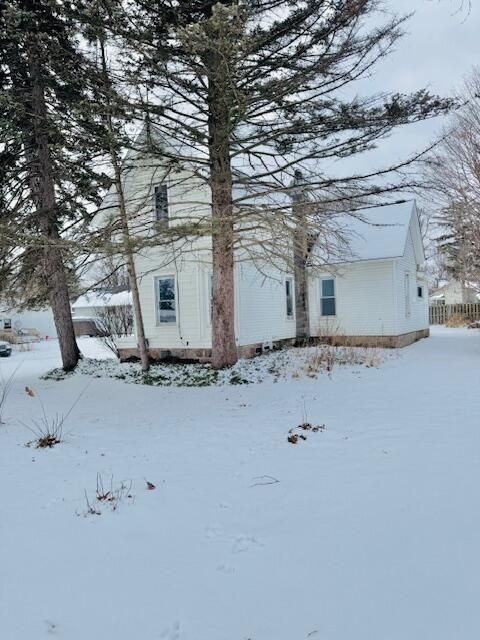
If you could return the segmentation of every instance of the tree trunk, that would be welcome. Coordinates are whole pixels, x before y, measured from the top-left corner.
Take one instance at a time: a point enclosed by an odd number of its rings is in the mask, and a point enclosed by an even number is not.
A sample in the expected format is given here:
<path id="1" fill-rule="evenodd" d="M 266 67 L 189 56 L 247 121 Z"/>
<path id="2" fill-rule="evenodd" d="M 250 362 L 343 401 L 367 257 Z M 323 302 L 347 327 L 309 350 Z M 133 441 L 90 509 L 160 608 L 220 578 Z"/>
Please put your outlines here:
<path id="1" fill-rule="evenodd" d="M 308 282 L 307 263 L 309 252 L 309 239 L 308 222 L 303 204 L 304 201 L 302 192 L 293 195 L 293 211 L 295 223 L 295 228 L 293 232 L 294 269 L 295 293 L 296 340 L 298 344 L 305 344 L 310 337 Z"/>
<path id="2" fill-rule="evenodd" d="M 38 227 L 44 240 L 43 274 L 48 287 L 50 305 L 51 305 L 58 337 L 63 367 L 67 371 L 74 369 L 80 357 L 73 326 L 67 280 L 60 244 L 61 240 L 58 228 L 57 208 L 52 161 L 49 145 L 48 120 L 44 89 L 38 60 L 31 50 L 30 69 L 32 108 L 32 128 L 26 135 L 27 152 L 30 157 L 29 167 L 32 198 L 35 205 Z"/>
<path id="3" fill-rule="evenodd" d="M 294 269 L 295 291 L 295 306 L 296 328 L 296 340 L 298 344 L 305 344 L 308 340 L 310 336 L 309 310 L 308 287 L 308 279 L 306 265 L 306 245 L 303 244 L 303 238 L 298 238 L 295 231 L 295 245 L 297 245 L 294 251 Z"/>
<path id="4" fill-rule="evenodd" d="M 128 225 L 128 219 L 123 188 L 119 165 L 115 164 L 116 185 L 117 195 L 119 199 L 119 205 L 122 229 L 124 252 L 128 272 L 129 286 L 132 293 L 132 299 L 139 353 L 141 362 L 142 371 L 147 372 L 150 368 L 148 348 L 146 339 L 136 270 L 133 253 L 130 246 L 130 233 Z"/>
<path id="5" fill-rule="evenodd" d="M 209 81 L 209 117 L 208 121 L 209 133 L 210 174 L 212 201 L 212 242 L 213 264 L 212 351 L 212 363 L 215 368 L 230 367 L 238 361 L 235 334 L 234 241 L 234 225 L 232 195 L 232 175 L 230 155 L 230 113 L 228 101 L 228 82 L 226 65 L 214 54 Z"/>
<path id="6" fill-rule="evenodd" d="M 130 291 L 131 289 L 137 340 L 142 371 L 147 372 L 150 368 L 148 348 L 145 331 L 133 251 L 131 247 L 131 240 L 125 196 L 123 187 L 121 169 L 115 134 L 111 108 L 105 116 L 109 139 L 109 153 L 115 176 L 115 185 L 119 208 L 122 232 L 123 252 L 126 262 Z M 104 41 L 100 40 L 100 46 L 102 71 L 107 90 L 109 90 L 111 86 Z M 107 105 L 111 107 L 109 100 Z"/>

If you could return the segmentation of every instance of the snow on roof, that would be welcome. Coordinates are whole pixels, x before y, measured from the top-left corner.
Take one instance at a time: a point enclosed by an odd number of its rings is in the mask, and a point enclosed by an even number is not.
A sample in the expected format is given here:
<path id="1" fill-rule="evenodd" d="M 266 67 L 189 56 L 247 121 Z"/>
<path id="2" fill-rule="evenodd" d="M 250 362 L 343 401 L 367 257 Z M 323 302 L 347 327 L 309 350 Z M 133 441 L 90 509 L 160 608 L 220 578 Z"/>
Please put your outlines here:
<path id="1" fill-rule="evenodd" d="M 85 308 L 89 308 L 108 307 L 130 305 L 132 304 L 132 297 L 130 291 L 121 291 L 116 293 L 92 292 L 80 296 L 72 305 L 72 309 Z"/>
<path id="2" fill-rule="evenodd" d="M 341 237 L 334 242 L 337 246 L 331 251 L 331 255 L 325 257 L 327 262 L 334 263 L 361 261 L 400 257 L 404 255 L 411 219 L 416 210 L 414 200 L 405 202 L 359 210 L 354 213 L 341 213 L 332 217 L 328 231 L 330 238 Z"/>

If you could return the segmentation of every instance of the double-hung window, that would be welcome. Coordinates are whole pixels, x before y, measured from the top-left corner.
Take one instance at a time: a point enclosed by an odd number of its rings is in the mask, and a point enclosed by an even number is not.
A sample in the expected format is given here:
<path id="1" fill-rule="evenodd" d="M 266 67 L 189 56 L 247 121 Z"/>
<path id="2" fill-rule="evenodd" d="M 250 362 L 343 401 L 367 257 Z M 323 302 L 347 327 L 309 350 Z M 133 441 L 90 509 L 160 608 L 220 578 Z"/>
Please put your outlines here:
<path id="1" fill-rule="evenodd" d="M 158 324 L 169 323 L 175 323 L 177 318 L 176 309 L 176 299 L 175 276 L 166 276 L 164 277 L 158 277 L 156 281 L 157 317 Z"/>
<path id="2" fill-rule="evenodd" d="M 168 225 L 169 215 L 168 190 L 167 184 L 163 183 L 154 187 L 154 209 L 155 221 L 162 224 L 166 226 Z"/>
<path id="3" fill-rule="evenodd" d="M 321 316 L 336 316 L 335 278 L 323 278 L 320 283 L 321 289 Z"/>
<path id="4" fill-rule="evenodd" d="M 294 312 L 293 288 L 293 279 L 288 277 L 285 281 L 286 308 L 286 314 L 287 318 L 293 318 Z"/>

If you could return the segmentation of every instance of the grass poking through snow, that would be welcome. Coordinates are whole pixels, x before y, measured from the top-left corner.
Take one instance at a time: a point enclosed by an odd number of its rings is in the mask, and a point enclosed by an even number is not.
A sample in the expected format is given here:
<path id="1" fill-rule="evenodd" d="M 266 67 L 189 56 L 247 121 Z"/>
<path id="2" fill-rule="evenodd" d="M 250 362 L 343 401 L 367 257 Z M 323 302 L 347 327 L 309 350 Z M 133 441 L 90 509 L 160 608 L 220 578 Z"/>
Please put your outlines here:
<path id="1" fill-rule="evenodd" d="M 102 360 L 86 359 L 80 362 L 75 372 L 66 374 L 62 369 L 54 369 L 45 375 L 43 379 L 59 381 L 74 375 L 81 374 L 98 378 L 111 378 L 131 383 L 152 386 L 197 387 L 252 384 L 268 381 L 276 382 L 280 380 L 304 377 L 314 378 L 323 374 L 331 374 L 336 367 L 357 366 L 370 368 L 379 366 L 386 358 L 387 351 L 377 348 L 339 347 L 320 345 L 313 347 L 284 349 L 265 354 L 249 360 L 241 360 L 230 369 L 217 371 L 208 364 L 180 364 L 160 363 L 152 365 L 149 372 L 143 373 L 138 363 L 122 363 L 112 360 Z"/>

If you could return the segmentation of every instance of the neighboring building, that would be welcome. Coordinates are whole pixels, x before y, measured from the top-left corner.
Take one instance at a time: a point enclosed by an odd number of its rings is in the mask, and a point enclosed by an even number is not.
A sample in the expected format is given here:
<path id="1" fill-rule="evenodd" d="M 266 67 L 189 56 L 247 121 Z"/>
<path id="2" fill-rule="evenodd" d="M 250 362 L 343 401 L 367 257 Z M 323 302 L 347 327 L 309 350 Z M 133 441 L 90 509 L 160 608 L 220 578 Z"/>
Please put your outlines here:
<path id="1" fill-rule="evenodd" d="M 124 285 L 107 291 L 94 291 L 81 295 L 71 306 L 75 333 L 78 337 L 83 336 L 96 336 L 112 334 L 129 335 L 133 329 L 133 317 L 131 293 Z"/>
<path id="2" fill-rule="evenodd" d="M 432 292 L 430 296 L 430 304 L 443 304 L 447 305 L 458 304 L 476 303 L 480 302 L 479 288 L 472 283 L 464 282 L 457 280 L 452 280 Z"/>
<path id="3" fill-rule="evenodd" d="M 21 331 L 35 335 L 41 338 L 55 338 L 57 334 L 52 311 L 49 307 L 42 310 L 20 310 L 0 304 L 0 333 L 7 332 L 17 332 Z"/>
<path id="4" fill-rule="evenodd" d="M 348 250 L 334 250 L 325 257 L 316 249 L 317 261 L 328 263 L 309 272 L 309 316 L 311 336 L 366 345 L 370 344 L 400 347 L 428 335 L 428 290 L 423 268 L 425 259 L 417 211 L 414 201 L 362 210 L 356 219 L 347 214 L 333 216 L 333 225 L 348 241 Z M 172 357 L 208 360 L 211 354 L 211 288 L 212 266 L 211 237 L 204 236 L 186 243 L 179 240 L 169 247 L 154 243 L 138 252 L 135 259 L 146 335 L 152 357 L 158 359 Z M 238 249 L 236 255 L 235 278 L 235 307 L 236 337 L 239 356 L 251 356 L 275 345 L 294 342 L 296 336 L 294 279 L 288 268 L 252 259 L 245 249 Z M 208 220 L 210 215 L 210 193 L 207 186 L 184 167 L 174 174 L 144 158 L 130 155 L 127 159 L 124 183 L 132 233 L 153 238 L 155 230 L 168 229 L 172 236 L 177 224 Z M 119 340 L 119 353 L 125 359 L 139 354 L 134 335 Z M 103 209 L 111 212 L 115 206 L 115 196 L 108 195 Z M 91 308 L 77 301 L 73 311 L 83 315 Z"/>
<path id="5" fill-rule="evenodd" d="M 71 305 L 73 318 L 82 317 L 96 319 L 106 307 L 131 307 L 132 303 L 130 290 L 129 292 L 126 287 L 118 287 L 116 289 L 102 292 L 94 291 L 82 295 Z"/>

